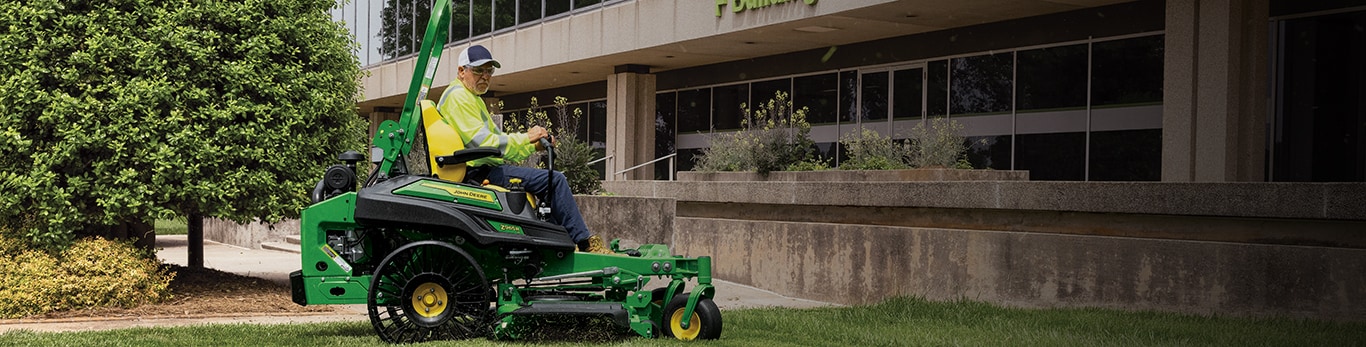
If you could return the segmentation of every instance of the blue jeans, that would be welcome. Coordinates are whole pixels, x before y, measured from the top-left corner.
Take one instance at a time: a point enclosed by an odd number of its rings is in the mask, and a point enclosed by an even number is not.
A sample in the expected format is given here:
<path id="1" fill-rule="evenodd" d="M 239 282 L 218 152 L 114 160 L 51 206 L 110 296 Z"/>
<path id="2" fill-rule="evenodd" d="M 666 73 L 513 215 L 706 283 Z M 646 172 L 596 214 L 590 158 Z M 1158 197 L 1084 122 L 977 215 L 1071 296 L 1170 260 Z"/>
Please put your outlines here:
<path id="1" fill-rule="evenodd" d="M 558 170 L 554 172 L 553 178 L 549 178 L 548 170 L 509 165 L 487 167 L 487 179 L 489 183 L 501 186 L 507 187 L 509 179 L 514 177 L 522 179 L 525 190 L 542 199 L 549 196 L 552 210 L 551 220 L 565 228 L 575 243 L 585 240 L 591 236 L 574 199 L 571 190 L 564 174 Z M 553 191 L 549 188 L 553 185 Z"/>

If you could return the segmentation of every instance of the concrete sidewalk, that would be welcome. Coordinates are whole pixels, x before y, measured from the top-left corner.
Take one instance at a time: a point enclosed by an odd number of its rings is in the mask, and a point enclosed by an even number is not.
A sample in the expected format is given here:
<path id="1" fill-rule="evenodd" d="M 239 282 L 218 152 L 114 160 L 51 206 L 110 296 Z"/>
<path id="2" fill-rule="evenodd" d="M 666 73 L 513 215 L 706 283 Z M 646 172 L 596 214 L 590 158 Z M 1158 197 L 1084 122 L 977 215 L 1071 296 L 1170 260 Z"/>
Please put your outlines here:
<path id="1" fill-rule="evenodd" d="M 368 321 L 365 305 L 344 305 L 341 310 L 332 313 L 293 315 L 250 314 L 201 317 L 105 317 L 41 320 L 0 320 L 0 333 L 18 330 L 49 332 L 103 330 L 141 327 L 180 326 L 206 324 L 286 324 L 340 321 Z M 293 252 L 263 249 L 251 249 L 205 240 L 204 245 L 204 267 L 268 280 L 288 286 L 288 274 L 300 268 L 300 255 Z M 713 284 L 716 288 L 715 302 L 722 310 L 764 307 L 781 307 L 804 308 L 829 306 L 833 304 L 786 297 L 762 289 L 714 279 Z M 165 264 L 188 265 L 188 245 L 186 236 L 182 235 L 157 236 L 158 256 Z"/>

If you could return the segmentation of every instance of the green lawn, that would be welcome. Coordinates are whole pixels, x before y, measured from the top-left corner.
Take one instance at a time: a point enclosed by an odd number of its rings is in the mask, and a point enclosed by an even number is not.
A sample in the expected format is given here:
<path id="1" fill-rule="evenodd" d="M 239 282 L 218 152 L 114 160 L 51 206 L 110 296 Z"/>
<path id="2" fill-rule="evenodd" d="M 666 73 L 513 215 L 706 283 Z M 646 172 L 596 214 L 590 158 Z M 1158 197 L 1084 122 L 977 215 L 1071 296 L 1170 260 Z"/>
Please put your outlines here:
<path id="1" fill-rule="evenodd" d="M 1346 323 L 1280 319 L 1242 319 L 1094 309 L 1059 309 L 1041 310 L 1011 309 L 973 302 L 936 303 L 915 299 L 894 299 L 875 306 L 810 309 L 756 309 L 723 311 L 724 331 L 720 340 L 700 342 L 627 338 L 605 344 L 489 341 L 483 339 L 429 343 L 423 346 L 591 345 L 622 346 L 916 346 L 923 345 L 1004 346 L 1366 346 L 1366 322 Z M 142 328 L 108 331 L 65 333 L 11 332 L 0 336 L 0 346 L 197 345 L 232 345 L 359 346 L 382 345 L 366 322 L 283 325 L 213 325 L 167 328 Z"/>
<path id="2" fill-rule="evenodd" d="M 157 235 L 183 235 L 187 234 L 187 224 L 184 218 L 183 217 L 175 219 L 165 220 L 159 219 L 154 222 L 154 228 Z"/>

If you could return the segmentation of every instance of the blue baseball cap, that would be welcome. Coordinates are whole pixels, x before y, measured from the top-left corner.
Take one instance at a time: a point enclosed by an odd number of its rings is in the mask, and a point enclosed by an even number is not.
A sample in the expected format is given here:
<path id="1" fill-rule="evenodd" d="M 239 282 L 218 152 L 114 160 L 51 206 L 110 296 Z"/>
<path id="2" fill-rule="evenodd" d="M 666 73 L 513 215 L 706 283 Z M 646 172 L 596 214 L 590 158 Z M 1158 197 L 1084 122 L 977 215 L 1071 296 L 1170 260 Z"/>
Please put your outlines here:
<path id="1" fill-rule="evenodd" d="M 492 66 L 496 68 L 501 68 L 501 64 L 494 60 L 489 50 L 481 45 L 473 45 L 463 50 L 459 55 L 458 62 L 460 66 L 482 66 L 487 63 L 492 63 Z"/>

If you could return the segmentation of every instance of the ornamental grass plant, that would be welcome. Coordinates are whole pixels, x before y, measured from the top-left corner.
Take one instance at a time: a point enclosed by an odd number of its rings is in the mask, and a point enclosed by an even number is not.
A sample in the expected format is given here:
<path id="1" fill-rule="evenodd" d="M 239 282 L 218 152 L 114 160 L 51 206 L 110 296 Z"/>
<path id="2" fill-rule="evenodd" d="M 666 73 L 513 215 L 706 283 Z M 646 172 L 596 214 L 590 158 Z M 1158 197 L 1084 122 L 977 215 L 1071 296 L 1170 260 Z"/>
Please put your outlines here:
<path id="1" fill-rule="evenodd" d="M 708 142 L 708 146 L 696 160 L 696 169 L 702 171 L 755 171 L 761 174 L 788 169 L 792 167 L 810 167 L 814 161 L 812 154 L 814 143 L 809 136 L 811 125 L 805 120 L 809 109 L 805 107 L 796 110 L 785 92 L 778 91 L 769 101 L 752 110 L 747 104 L 740 104 L 744 118 L 741 131 L 713 135 Z"/>

